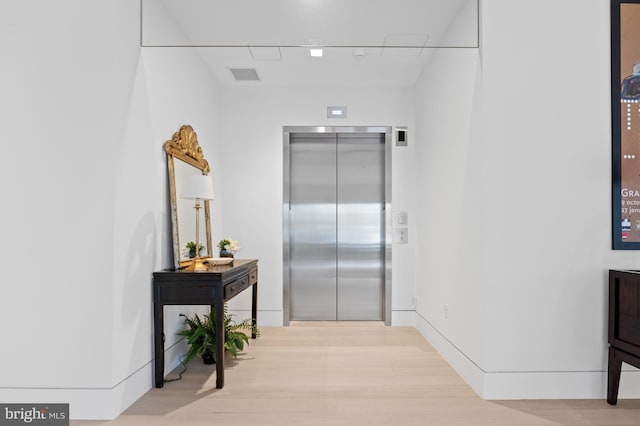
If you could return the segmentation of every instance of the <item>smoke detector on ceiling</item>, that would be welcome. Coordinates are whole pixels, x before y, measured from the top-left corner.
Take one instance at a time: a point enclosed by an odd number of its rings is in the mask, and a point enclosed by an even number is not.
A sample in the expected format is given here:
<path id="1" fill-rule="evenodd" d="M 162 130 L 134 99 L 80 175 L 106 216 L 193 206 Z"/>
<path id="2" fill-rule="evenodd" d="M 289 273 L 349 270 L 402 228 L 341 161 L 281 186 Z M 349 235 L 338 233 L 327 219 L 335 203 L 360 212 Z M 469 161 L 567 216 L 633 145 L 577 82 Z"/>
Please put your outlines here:
<path id="1" fill-rule="evenodd" d="M 236 81 L 260 81 L 260 79 L 255 68 L 231 68 L 229 69 L 233 76 Z"/>

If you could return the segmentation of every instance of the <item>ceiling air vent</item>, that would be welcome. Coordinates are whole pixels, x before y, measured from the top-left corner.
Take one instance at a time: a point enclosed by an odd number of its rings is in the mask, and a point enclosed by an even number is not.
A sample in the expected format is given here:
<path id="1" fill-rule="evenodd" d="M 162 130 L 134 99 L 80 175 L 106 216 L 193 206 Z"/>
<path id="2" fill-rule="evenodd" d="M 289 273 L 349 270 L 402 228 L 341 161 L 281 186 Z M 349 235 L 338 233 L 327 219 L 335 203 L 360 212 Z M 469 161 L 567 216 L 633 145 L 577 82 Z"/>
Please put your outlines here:
<path id="1" fill-rule="evenodd" d="M 231 73 L 236 81 L 261 81 L 257 73 L 256 69 L 250 68 L 230 68 Z"/>

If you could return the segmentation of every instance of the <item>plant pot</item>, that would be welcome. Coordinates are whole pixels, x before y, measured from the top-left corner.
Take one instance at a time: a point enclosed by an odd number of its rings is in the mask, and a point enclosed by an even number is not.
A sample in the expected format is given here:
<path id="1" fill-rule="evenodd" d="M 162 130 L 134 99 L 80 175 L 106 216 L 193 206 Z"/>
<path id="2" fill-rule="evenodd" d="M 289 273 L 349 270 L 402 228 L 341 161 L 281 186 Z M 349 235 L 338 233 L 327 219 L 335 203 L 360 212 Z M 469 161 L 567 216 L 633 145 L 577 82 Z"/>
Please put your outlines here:
<path id="1" fill-rule="evenodd" d="M 220 256 L 221 258 L 225 257 L 228 258 L 234 258 L 233 253 L 225 249 L 221 249 L 220 252 Z"/>
<path id="2" fill-rule="evenodd" d="M 202 357 L 204 364 L 209 364 L 207 365 L 214 364 L 215 364 L 215 360 L 214 355 L 210 352 L 205 352 L 202 356 Z"/>

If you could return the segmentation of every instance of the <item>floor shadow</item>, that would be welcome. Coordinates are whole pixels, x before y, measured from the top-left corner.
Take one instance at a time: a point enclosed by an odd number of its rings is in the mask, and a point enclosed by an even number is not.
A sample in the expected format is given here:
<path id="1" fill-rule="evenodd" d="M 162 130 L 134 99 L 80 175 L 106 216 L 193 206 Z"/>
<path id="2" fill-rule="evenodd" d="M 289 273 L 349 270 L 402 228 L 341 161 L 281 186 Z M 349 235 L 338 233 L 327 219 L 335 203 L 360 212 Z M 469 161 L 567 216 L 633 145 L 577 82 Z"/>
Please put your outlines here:
<path id="1" fill-rule="evenodd" d="M 209 397 L 221 391 L 216 388 L 216 364 L 204 364 L 200 358 L 194 358 L 185 368 L 182 364 L 165 376 L 166 381 L 163 388 L 154 388 L 150 390 L 126 410 L 122 414 L 130 416 L 162 416 Z M 234 369 L 244 358 L 243 352 L 235 359 L 227 352 L 224 363 L 225 375 L 228 371 Z"/>

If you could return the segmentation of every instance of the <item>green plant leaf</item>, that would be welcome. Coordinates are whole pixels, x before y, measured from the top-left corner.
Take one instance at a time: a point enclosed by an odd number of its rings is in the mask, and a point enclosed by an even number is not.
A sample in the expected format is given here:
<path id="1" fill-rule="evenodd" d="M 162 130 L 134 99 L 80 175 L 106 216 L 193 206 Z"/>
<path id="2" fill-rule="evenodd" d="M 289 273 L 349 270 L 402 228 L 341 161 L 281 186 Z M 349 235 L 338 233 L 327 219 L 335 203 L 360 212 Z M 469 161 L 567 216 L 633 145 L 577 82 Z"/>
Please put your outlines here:
<path id="1" fill-rule="evenodd" d="M 186 338 L 190 346 L 184 360 L 185 364 L 191 361 L 194 357 L 203 355 L 207 350 L 215 355 L 216 343 L 215 329 L 216 319 L 216 310 L 215 307 L 209 313 L 201 318 L 198 314 L 194 314 L 192 318 L 180 313 L 180 317 L 184 317 L 185 328 L 176 334 Z M 252 323 L 251 319 L 246 319 L 237 324 L 233 320 L 233 315 L 228 313 L 228 308 L 225 303 L 223 315 L 225 339 L 224 347 L 235 358 L 239 352 L 244 349 L 244 345 L 249 343 L 249 337 L 246 333 L 254 333 L 257 338 L 260 334 L 260 330 Z"/>

